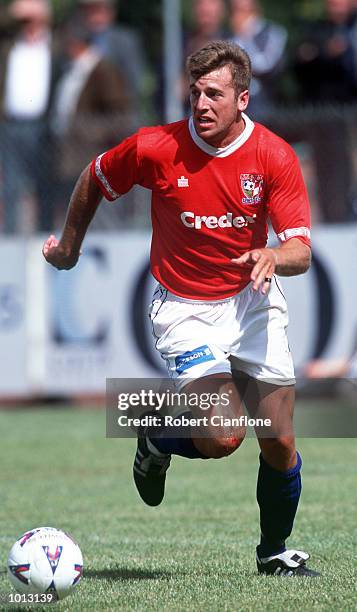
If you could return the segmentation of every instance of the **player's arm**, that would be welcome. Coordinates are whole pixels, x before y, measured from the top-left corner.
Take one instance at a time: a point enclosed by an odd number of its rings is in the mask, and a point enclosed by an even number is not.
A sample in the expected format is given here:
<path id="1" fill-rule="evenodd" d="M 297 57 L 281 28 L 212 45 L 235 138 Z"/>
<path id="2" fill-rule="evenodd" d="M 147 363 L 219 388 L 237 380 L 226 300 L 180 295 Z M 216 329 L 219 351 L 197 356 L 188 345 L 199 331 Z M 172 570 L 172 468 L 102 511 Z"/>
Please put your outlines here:
<path id="1" fill-rule="evenodd" d="M 279 247 L 272 249 L 276 262 L 275 268 L 274 272 L 282 276 L 292 276 L 305 273 L 309 268 L 311 264 L 311 248 L 299 239 L 297 238 L 291 238 L 291 239 L 283 243 Z"/>
<path id="2" fill-rule="evenodd" d="M 151 182 L 144 183 L 137 146 L 138 135 L 134 134 L 111 149 L 100 155 L 85 168 L 79 178 L 72 194 L 62 235 L 59 241 L 52 235 L 46 241 L 43 247 L 43 254 L 47 261 L 59 269 L 70 269 L 76 265 L 80 254 L 81 245 L 89 225 L 95 214 L 102 197 L 113 202 L 131 189 L 134 184 L 138 184 L 151 188 Z"/>
<path id="3" fill-rule="evenodd" d="M 307 271 L 311 262 L 310 239 L 310 211 L 308 197 L 297 157 L 291 147 L 282 141 L 278 140 L 267 163 L 268 173 L 270 178 L 268 190 L 268 213 L 274 230 L 280 241 L 280 247 L 253 249 L 232 261 L 238 265 L 250 266 L 254 290 L 261 288 L 262 292 L 266 293 L 270 287 L 271 278 L 274 273 L 285 276 L 299 275 Z"/>
<path id="4" fill-rule="evenodd" d="M 307 271 L 310 266 L 311 260 L 311 248 L 298 238 L 292 238 L 276 248 L 269 248 L 255 249 L 247 252 L 240 257 L 231 261 L 236 264 L 251 267 L 251 278 L 253 282 L 253 289 L 258 290 L 261 286 L 263 294 L 268 290 L 270 282 L 264 279 L 270 279 L 274 273 L 284 276 L 292 276 L 302 274 Z"/>
<path id="5" fill-rule="evenodd" d="M 91 174 L 90 165 L 88 165 L 81 174 L 76 184 L 70 200 L 64 227 L 59 241 L 52 235 L 45 241 L 42 252 L 46 260 L 59 270 L 65 269 L 68 270 L 74 267 L 78 260 L 80 253 L 81 245 L 89 225 L 94 216 L 100 202 L 103 196 L 99 187 L 92 178 Z"/>

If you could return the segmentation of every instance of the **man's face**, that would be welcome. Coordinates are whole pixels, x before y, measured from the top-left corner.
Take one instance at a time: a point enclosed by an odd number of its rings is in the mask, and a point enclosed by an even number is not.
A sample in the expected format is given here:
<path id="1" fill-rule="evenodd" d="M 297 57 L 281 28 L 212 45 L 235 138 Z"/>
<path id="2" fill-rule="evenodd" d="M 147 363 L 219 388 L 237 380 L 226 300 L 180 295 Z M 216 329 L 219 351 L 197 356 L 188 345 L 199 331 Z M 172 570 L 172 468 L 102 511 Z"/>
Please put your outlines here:
<path id="1" fill-rule="evenodd" d="M 196 81 L 190 80 L 190 97 L 194 124 L 198 135 L 209 144 L 216 147 L 225 147 L 236 139 L 242 130 L 241 112 L 247 107 L 249 97 L 248 90 L 244 91 L 237 96 L 233 86 L 230 67 L 226 65 L 203 76 Z"/>
<path id="2" fill-rule="evenodd" d="M 221 0 L 196 0 L 193 7 L 195 19 L 195 22 L 199 28 L 205 31 L 217 31 L 221 26 L 224 16 L 225 11 L 224 8 L 224 2 Z"/>
<path id="3" fill-rule="evenodd" d="M 351 13 L 353 9 L 355 4 L 355 0 L 326 0 L 326 8 L 328 16 L 334 21 L 338 22 L 348 18 L 349 14 Z"/>
<path id="4" fill-rule="evenodd" d="M 92 4 L 86 5 L 82 7 L 85 22 L 90 30 L 96 32 L 100 32 L 109 26 L 114 20 L 114 13 L 113 9 L 111 5 L 105 2 L 99 1 Z"/>

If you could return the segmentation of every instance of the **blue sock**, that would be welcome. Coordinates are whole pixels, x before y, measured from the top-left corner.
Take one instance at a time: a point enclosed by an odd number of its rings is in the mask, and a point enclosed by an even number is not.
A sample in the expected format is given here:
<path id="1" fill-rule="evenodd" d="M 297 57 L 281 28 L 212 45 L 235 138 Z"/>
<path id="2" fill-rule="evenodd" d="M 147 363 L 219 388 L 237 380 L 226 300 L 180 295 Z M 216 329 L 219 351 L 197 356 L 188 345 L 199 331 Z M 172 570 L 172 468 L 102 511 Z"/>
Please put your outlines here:
<path id="1" fill-rule="evenodd" d="M 208 458 L 201 454 L 199 450 L 194 445 L 190 433 L 190 429 L 186 426 L 182 425 L 180 426 L 175 426 L 175 431 L 180 437 L 169 437 L 172 432 L 172 426 L 163 426 L 159 432 L 152 438 L 149 436 L 150 441 L 160 453 L 179 455 L 191 459 L 199 458 L 204 459 Z M 186 418 L 193 418 L 192 411 L 188 411 L 174 418 L 179 419 L 184 416 Z"/>
<path id="2" fill-rule="evenodd" d="M 292 530 L 301 492 L 301 478 L 300 471 L 302 463 L 299 453 L 296 453 L 297 457 L 297 465 L 286 472 L 281 472 L 273 468 L 260 456 L 260 465 L 257 486 L 257 499 L 260 510 L 261 541 L 257 549 L 258 555 L 260 558 L 278 554 L 286 550 L 285 545 L 285 541 L 290 535 Z"/>

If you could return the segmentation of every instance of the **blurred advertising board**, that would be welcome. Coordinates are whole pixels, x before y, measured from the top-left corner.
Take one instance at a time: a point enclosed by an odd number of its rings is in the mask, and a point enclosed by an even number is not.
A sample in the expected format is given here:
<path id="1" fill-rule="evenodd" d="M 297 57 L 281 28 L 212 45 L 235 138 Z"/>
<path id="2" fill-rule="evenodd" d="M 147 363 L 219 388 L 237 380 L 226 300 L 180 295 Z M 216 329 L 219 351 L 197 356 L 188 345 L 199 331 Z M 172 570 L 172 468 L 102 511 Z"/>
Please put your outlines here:
<path id="1" fill-rule="evenodd" d="M 1 361 L 0 396 L 104 394 L 106 378 L 152 378 L 166 375 L 165 364 L 155 350 L 147 311 L 156 282 L 150 275 L 149 262 L 150 234 L 146 231 L 128 231 L 92 233 L 86 238 L 79 264 L 69 272 L 57 271 L 46 264 L 41 254 L 43 237 L 4 240 L 0 248 L 3 264 L 0 274 L 0 357 Z M 289 337 L 298 372 L 305 362 L 317 357 L 330 358 L 349 356 L 357 342 L 357 286 L 354 269 L 357 261 L 357 224 L 316 227 L 313 233 L 314 259 L 310 271 L 303 276 L 281 279 L 289 306 L 290 318 Z"/>
<path id="2" fill-rule="evenodd" d="M 0 396 L 25 395 L 30 391 L 29 381 L 27 375 L 27 332 L 26 305 L 29 299 L 26 280 L 26 247 L 25 242 L 8 238 L 3 238 L 0 244 L 0 362 Z"/>

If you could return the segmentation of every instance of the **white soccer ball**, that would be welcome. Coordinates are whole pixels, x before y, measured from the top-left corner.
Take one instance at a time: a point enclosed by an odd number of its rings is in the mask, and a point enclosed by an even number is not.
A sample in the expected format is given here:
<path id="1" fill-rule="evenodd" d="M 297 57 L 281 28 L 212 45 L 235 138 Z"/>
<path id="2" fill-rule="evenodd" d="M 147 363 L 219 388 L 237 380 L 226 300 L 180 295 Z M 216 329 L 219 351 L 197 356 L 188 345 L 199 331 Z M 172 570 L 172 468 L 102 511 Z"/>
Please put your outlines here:
<path id="1" fill-rule="evenodd" d="M 51 527 L 39 527 L 31 530 L 23 534 L 13 545 L 8 556 L 8 575 L 11 582 L 17 591 L 22 594 L 45 594 L 52 593 L 55 599 L 62 599 L 71 593 L 82 577 L 83 569 L 83 559 L 81 551 L 78 545 L 69 535 L 62 531 Z"/>

